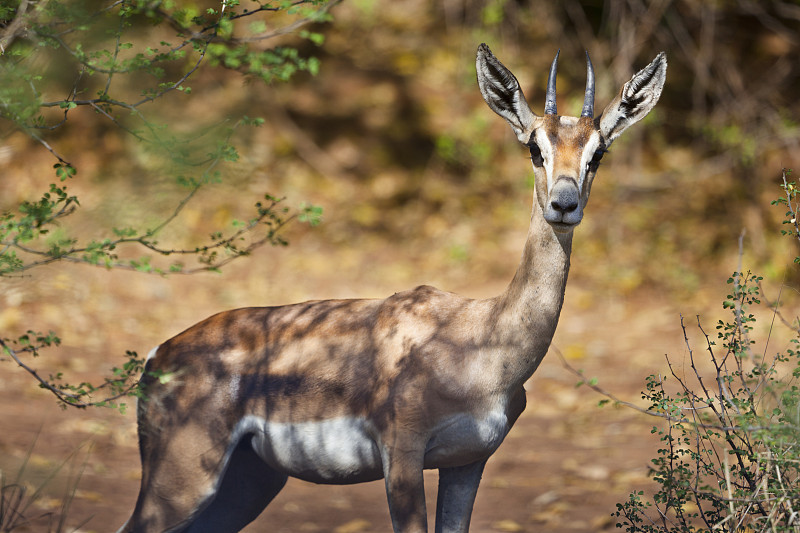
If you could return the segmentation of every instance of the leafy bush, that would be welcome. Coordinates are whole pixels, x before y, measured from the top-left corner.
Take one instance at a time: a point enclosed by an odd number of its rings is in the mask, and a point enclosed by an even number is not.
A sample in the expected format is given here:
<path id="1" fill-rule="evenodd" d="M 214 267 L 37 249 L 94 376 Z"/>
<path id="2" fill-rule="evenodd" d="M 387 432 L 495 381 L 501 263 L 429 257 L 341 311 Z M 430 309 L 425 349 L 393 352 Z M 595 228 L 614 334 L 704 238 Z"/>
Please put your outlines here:
<path id="1" fill-rule="evenodd" d="M 266 82 L 289 80 L 297 71 L 318 72 L 320 62 L 290 45 L 287 36 L 293 35 L 296 42 L 321 45 L 324 35 L 304 28 L 330 20 L 329 10 L 340 0 L 286 0 L 258 2 L 241 6 L 238 0 L 227 0 L 206 9 L 169 1 L 126 0 L 89 3 L 73 0 L 17 0 L 0 5 L 0 122 L 30 137 L 54 157 L 55 180 L 36 198 L 23 200 L 15 206 L 0 206 L 0 279 L 18 277 L 33 268 L 62 261 L 163 275 L 215 271 L 265 245 L 286 245 L 279 231 L 293 219 L 314 225 L 320 221 L 321 208 L 304 204 L 291 211 L 282 199 L 268 194 L 255 203 L 255 212 L 245 221 L 234 220 L 229 227 L 215 228 L 204 243 L 189 246 L 164 244 L 166 229 L 181 225 L 180 215 L 197 196 L 199 191 L 223 180 L 226 170 L 240 159 L 235 135 L 241 128 L 262 125 L 263 119 L 244 116 L 227 118 L 210 125 L 197 125 L 204 119 L 182 111 L 177 126 L 153 102 L 193 92 L 189 85 L 203 67 L 224 69 Z M 153 220 L 141 215 L 134 226 L 92 228 L 101 237 L 90 237 L 64 223 L 81 207 L 81 200 L 69 190 L 68 183 L 76 178 L 78 169 L 58 145 L 68 143 L 56 134 L 81 111 L 94 128 L 109 127 L 128 136 L 149 160 L 156 160 L 154 174 L 169 176 L 179 192 L 175 203 Z M 83 407 L 94 405 L 125 407 L 118 399 L 137 393 L 136 381 L 144 362 L 135 352 L 128 352 L 124 363 L 100 384 L 65 382 L 61 372 L 43 376 L 23 360 L 61 342 L 55 333 L 40 334 L 34 324 L 27 324 L 25 334 L 0 334 L 0 361 L 13 361 L 66 405 Z M 78 150 L 92 150 L 88 144 L 79 144 Z M 194 259 L 198 264 L 186 266 L 186 259 Z"/>
<path id="2" fill-rule="evenodd" d="M 666 377 L 651 375 L 641 396 L 651 404 L 648 411 L 667 420 L 665 427 L 654 426 L 652 432 L 660 437 L 661 445 L 651 465 L 651 473 L 659 488 L 650 501 L 642 491 L 633 492 L 625 502 L 617 504 L 618 527 L 630 532 L 800 532 L 800 414 L 800 323 L 785 320 L 774 304 L 769 304 L 775 318 L 781 319 L 792 335 L 791 348 L 768 357 L 766 345 L 760 352 L 752 335 L 756 319 L 752 311 L 762 303 L 761 276 L 736 271 L 728 281 L 732 289 L 722 306 L 731 312 L 729 320 L 717 323 L 715 336 L 706 332 L 698 317 L 696 326 L 704 337 L 703 358 L 693 350 L 682 319 L 682 323 L 691 371 L 679 375 L 668 356 L 670 373 L 678 387 L 669 388 Z M 783 196 L 772 203 L 787 208 L 784 234 L 800 240 L 796 183 L 787 181 L 787 171 L 783 171 Z"/>

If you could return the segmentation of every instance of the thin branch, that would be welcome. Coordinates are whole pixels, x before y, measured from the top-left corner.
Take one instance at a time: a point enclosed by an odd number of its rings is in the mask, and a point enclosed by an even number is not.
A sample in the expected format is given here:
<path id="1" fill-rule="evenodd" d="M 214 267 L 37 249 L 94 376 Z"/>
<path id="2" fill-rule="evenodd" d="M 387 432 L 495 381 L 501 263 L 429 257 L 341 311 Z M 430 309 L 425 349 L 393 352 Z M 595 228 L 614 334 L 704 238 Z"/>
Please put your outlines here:
<path id="1" fill-rule="evenodd" d="M 9 355 L 17 365 L 29 374 L 39 383 L 40 387 L 52 393 L 61 402 L 67 405 L 82 408 L 96 406 L 117 400 L 128 395 L 138 387 L 138 381 L 129 385 L 123 390 L 100 401 L 91 401 L 87 402 L 83 400 L 89 394 L 76 394 L 68 392 L 55 386 L 50 382 L 42 378 L 37 371 L 26 364 L 22 361 L 16 351 L 11 348 L 1 337 L 0 340 L 0 351 L 3 351 Z M 114 380 L 106 380 L 106 382 L 96 387 L 92 387 L 92 392 L 96 392 L 112 385 L 120 385 L 125 383 L 128 379 L 127 377 Z"/>
<path id="2" fill-rule="evenodd" d="M 752 426 L 724 425 L 709 424 L 696 422 L 687 418 L 677 417 L 662 412 L 644 408 L 633 403 L 621 399 L 609 391 L 592 382 L 588 381 L 584 373 L 570 365 L 566 360 L 562 353 L 555 345 L 551 345 L 551 349 L 556 353 L 565 369 L 581 379 L 584 385 L 618 405 L 630 408 L 646 415 L 661 418 L 675 424 L 687 424 L 697 428 L 710 429 L 726 432 L 747 431 L 754 431 L 758 430 L 769 429 L 769 426 Z M 695 408 L 682 408 L 682 410 L 689 411 L 694 411 L 711 407 L 707 405 L 706 406 Z"/>
<path id="3" fill-rule="evenodd" d="M 241 38 L 227 37 L 219 37 L 217 33 L 219 28 L 219 20 L 213 24 L 203 27 L 198 30 L 191 31 L 170 13 L 159 6 L 154 6 L 153 11 L 166 21 L 176 31 L 181 34 L 189 33 L 186 43 L 202 41 L 207 44 L 214 43 L 222 43 L 235 45 L 261 41 L 292 33 L 302 27 L 319 20 L 320 16 L 326 13 L 343 0 L 332 0 L 324 5 L 312 15 L 300 19 L 285 27 L 269 32 Z M 255 15 L 261 12 L 272 12 L 281 11 L 283 7 L 271 7 L 264 4 L 255 9 L 229 16 L 228 20 L 234 20 Z M 303 4 L 309 3 L 308 0 L 300 0 L 293 3 L 290 7 L 296 7 Z M 224 13 L 224 4 L 219 19 L 221 20 Z"/>
<path id="4" fill-rule="evenodd" d="M 118 127 L 124 131 L 131 135 L 135 138 L 142 141 L 146 141 L 146 139 L 136 131 L 129 128 L 118 121 L 118 119 L 109 113 L 95 102 L 94 101 L 89 103 L 89 104 L 93 109 L 107 118 Z"/>
<path id="5" fill-rule="evenodd" d="M 169 86 L 157 93 L 148 96 L 137 102 L 131 105 L 134 109 L 143 104 L 154 100 L 178 88 L 199 68 L 205 56 L 210 41 L 206 41 L 203 49 L 199 52 L 200 56 L 192 68 L 187 71 L 183 76 Z"/>
<path id="6" fill-rule="evenodd" d="M 29 135 L 43 146 L 62 164 L 68 166 L 73 166 L 69 162 L 62 157 L 49 143 L 39 136 L 32 131 L 27 130 L 28 135 Z"/>
<path id="7" fill-rule="evenodd" d="M 121 40 L 122 32 L 124 25 L 124 18 L 120 17 L 118 29 L 117 29 L 112 63 L 116 64 L 119 55 Z M 108 73 L 105 87 L 102 94 L 107 95 L 109 91 L 111 83 L 114 73 Z"/>
<path id="8" fill-rule="evenodd" d="M 204 184 L 204 181 L 199 181 L 195 186 L 179 203 L 173 211 L 167 218 L 154 228 L 148 231 L 147 235 L 151 237 L 156 235 L 174 220 L 181 212 L 189 202 L 197 193 Z M 220 162 L 220 157 L 215 157 L 201 175 L 208 176 Z M 241 120 L 233 126 L 225 139 L 224 143 L 227 144 L 236 128 L 241 125 Z"/>
<path id="9" fill-rule="evenodd" d="M 29 3 L 29 0 L 21 0 L 14 18 L 0 34 L 0 55 L 5 54 L 5 50 L 10 46 L 17 37 L 25 32 L 23 21 L 26 15 Z"/>
<path id="10" fill-rule="evenodd" d="M 162 256 L 181 255 L 201 255 L 220 249 L 232 249 L 231 255 L 216 261 L 211 261 L 203 266 L 190 269 L 171 270 L 170 274 L 193 274 L 199 272 L 217 270 L 237 259 L 248 255 L 254 250 L 268 243 L 277 243 L 277 235 L 284 227 L 298 217 L 297 213 L 285 218 L 274 218 L 273 209 L 284 199 L 276 199 L 268 206 L 262 209 L 260 215 L 229 236 L 212 244 L 189 249 L 172 249 L 157 247 L 154 242 L 149 240 L 178 214 L 179 208 L 157 229 L 148 231 L 145 236 L 131 237 L 121 237 L 117 239 L 105 241 L 100 249 L 85 247 L 70 248 L 55 256 L 51 251 L 33 249 L 15 242 L 6 243 L 6 249 L 12 247 L 28 254 L 45 258 L 38 261 L 27 263 L 15 272 L 21 272 L 52 263 L 62 261 L 130 271 L 141 271 L 140 267 L 134 264 L 119 261 L 105 262 L 93 262 L 80 255 L 103 250 L 112 250 L 121 245 L 130 244 L 137 244 Z M 259 239 L 253 241 L 244 248 L 235 248 L 233 244 L 242 237 L 263 223 L 267 219 L 273 219 L 268 223 L 270 228 L 266 235 Z M 148 273 L 164 274 L 161 269 L 147 269 Z M 190 195 L 193 196 L 201 185 L 197 186 Z M 184 199 L 187 203 L 190 196 Z"/>
<path id="11" fill-rule="evenodd" d="M 759 291 L 768 307 L 772 309 L 774 314 L 773 318 L 776 317 L 788 328 L 800 336 L 800 321 L 791 322 L 785 318 L 785 316 L 780 312 L 779 308 L 780 296 L 785 285 L 783 283 L 779 291 L 778 300 L 774 301 L 770 300 L 764 293 L 764 290 L 761 282 L 758 282 Z"/>

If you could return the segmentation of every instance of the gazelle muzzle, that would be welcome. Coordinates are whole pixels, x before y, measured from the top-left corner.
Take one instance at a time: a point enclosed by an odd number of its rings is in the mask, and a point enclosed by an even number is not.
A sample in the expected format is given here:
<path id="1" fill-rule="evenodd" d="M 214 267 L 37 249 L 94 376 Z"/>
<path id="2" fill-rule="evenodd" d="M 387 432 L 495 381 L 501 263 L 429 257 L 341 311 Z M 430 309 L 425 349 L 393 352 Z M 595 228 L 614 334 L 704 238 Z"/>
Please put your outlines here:
<path id="1" fill-rule="evenodd" d="M 567 176 L 560 176 L 555 182 L 551 190 L 549 191 L 548 200 L 545 206 L 543 215 L 546 221 L 552 225 L 556 226 L 561 225 L 571 227 L 580 223 L 582 219 L 583 213 L 580 203 L 580 193 L 578 185 L 574 178 Z"/>

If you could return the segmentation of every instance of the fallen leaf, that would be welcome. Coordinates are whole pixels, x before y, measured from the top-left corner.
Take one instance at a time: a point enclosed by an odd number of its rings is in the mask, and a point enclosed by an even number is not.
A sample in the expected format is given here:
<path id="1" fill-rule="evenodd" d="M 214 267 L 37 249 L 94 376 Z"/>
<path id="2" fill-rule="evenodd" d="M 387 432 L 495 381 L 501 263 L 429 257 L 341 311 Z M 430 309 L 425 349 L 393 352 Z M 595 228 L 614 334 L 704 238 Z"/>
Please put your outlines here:
<path id="1" fill-rule="evenodd" d="M 94 502 L 100 502 L 104 500 L 104 495 L 99 492 L 95 491 L 85 490 L 76 490 L 75 497 Z"/>
<path id="2" fill-rule="evenodd" d="M 492 528 L 495 530 L 505 532 L 519 532 L 525 529 L 518 523 L 509 519 L 507 519 L 492 523 Z"/>
<path id="3" fill-rule="evenodd" d="M 369 530 L 371 526 L 371 522 L 364 519 L 355 519 L 339 526 L 334 529 L 334 533 L 360 533 Z"/>

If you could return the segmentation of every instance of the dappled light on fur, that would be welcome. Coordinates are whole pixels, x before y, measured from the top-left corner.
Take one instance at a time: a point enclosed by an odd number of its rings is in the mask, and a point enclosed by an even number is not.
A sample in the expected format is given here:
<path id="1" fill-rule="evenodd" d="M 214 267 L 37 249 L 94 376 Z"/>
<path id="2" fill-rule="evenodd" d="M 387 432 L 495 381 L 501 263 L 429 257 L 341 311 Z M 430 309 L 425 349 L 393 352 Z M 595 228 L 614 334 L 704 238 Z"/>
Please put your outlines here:
<path id="1" fill-rule="evenodd" d="M 380 300 L 323 300 L 279 307 L 238 309 L 217 314 L 160 345 L 146 364 L 138 416 L 143 475 L 135 512 L 122 531 L 140 533 L 168 530 L 203 531 L 234 532 L 256 517 L 284 485 L 288 476 L 318 483 L 350 484 L 384 478 L 392 524 L 396 533 L 420 533 L 428 531 L 423 469 L 440 469 L 436 532 L 467 532 L 483 468 L 526 406 L 524 385 L 548 351 L 562 308 L 574 230 L 580 221 L 597 167 L 585 163 L 655 105 L 665 79 L 666 61 L 661 53 L 649 68 L 660 75 L 648 74 L 632 96 L 624 88 L 596 122 L 590 115 L 580 117 L 539 116 L 529 109 L 514 75 L 482 43 L 476 54 L 478 85 L 489 107 L 507 120 L 523 144 L 540 146 L 543 163 L 534 165 L 536 180 L 530 226 L 521 264 L 506 291 L 494 298 L 475 300 L 424 285 Z M 631 98 L 639 102 L 628 117 L 623 104 Z M 549 92 L 554 99 L 554 60 Z"/>

